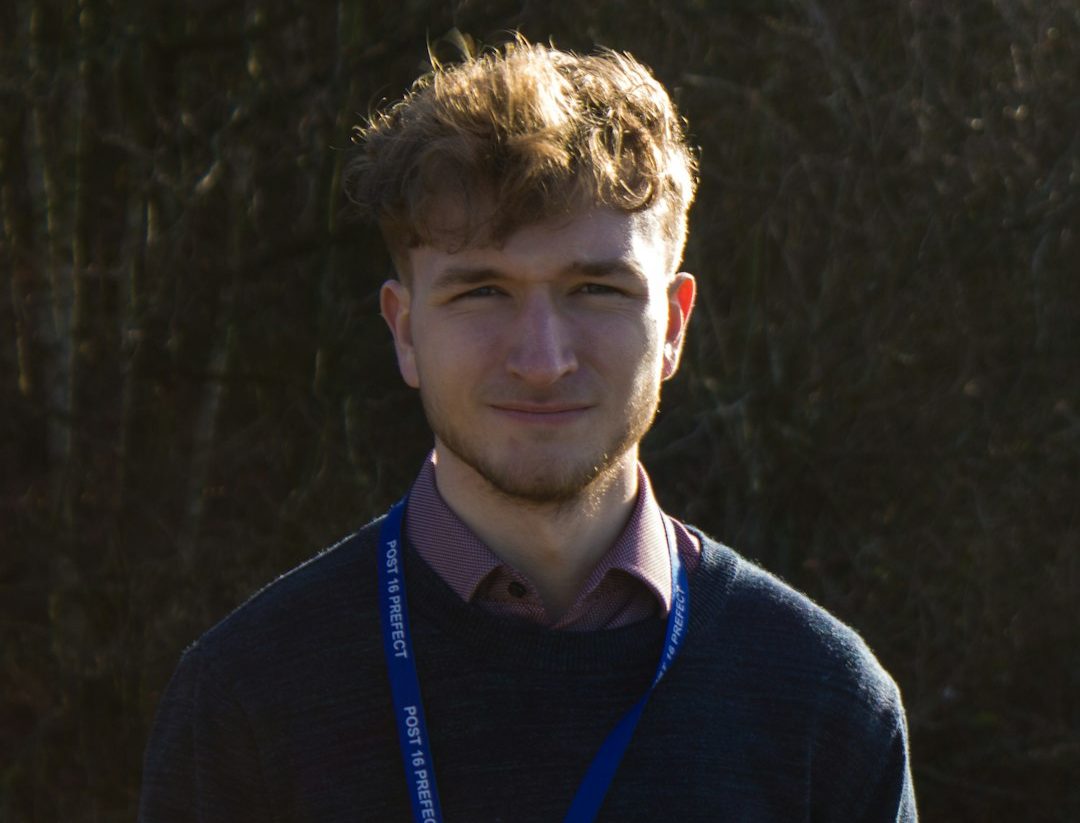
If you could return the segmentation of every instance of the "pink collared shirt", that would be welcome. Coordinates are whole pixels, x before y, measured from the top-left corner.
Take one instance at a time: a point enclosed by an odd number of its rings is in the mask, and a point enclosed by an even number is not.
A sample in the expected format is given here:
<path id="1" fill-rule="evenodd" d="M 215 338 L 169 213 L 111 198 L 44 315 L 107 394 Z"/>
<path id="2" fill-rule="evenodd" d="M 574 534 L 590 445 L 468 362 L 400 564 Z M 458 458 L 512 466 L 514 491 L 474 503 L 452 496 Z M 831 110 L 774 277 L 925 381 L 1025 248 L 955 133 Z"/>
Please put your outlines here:
<path id="1" fill-rule="evenodd" d="M 667 549 L 663 513 L 655 500 L 645 469 L 638 464 L 639 494 L 626 527 L 590 575 L 577 600 L 558 621 L 551 620 L 534 585 L 519 572 L 501 561 L 448 506 L 436 487 L 433 453 L 425 462 L 411 490 L 405 517 L 406 535 L 421 557 L 459 597 L 496 615 L 522 619 L 560 630 L 587 631 L 620 627 L 652 616 L 666 618 L 671 604 L 671 569 Z M 669 517 L 674 528 L 679 554 L 689 574 L 698 566 L 701 545 L 683 524 Z"/>

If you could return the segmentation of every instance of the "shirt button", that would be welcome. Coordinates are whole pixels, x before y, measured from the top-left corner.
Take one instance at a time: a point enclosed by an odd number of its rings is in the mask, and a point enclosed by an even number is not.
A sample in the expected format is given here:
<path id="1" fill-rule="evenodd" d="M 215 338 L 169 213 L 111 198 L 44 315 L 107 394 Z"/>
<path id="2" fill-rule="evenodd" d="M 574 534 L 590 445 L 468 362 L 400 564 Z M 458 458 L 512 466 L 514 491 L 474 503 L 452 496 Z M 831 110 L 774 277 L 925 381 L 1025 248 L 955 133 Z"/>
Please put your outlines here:
<path id="1" fill-rule="evenodd" d="M 524 584 L 518 581 L 511 581 L 508 586 L 508 593 L 513 597 L 519 599 L 523 597 L 527 594 L 527 589 Z"/>

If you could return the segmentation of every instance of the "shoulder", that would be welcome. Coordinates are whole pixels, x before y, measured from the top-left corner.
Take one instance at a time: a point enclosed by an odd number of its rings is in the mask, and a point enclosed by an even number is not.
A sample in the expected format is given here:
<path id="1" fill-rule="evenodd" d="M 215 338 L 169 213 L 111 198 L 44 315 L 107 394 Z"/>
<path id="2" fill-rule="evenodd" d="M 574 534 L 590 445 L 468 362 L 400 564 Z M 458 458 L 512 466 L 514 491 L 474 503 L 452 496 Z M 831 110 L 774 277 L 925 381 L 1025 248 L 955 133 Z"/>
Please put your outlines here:
<path id="1" fill-rule="evenodd" d="M 185 651 L 185 658 L 200 657 L 204 666 L 210 666 L 233 679 L 266 665 L 352 641 L 358 619 L 375 608 L 375 550 L 381 518 L 370 523 L 269 583 L 205 633 Z"/>
<path id="2" fill-rule="evenodd" d="M 853 704 L 863 706 L 872 713 L 882 711 L 893 716 L 899 709 L 899 693 L 896 685 L 859 633 L 797 590 L 728 547 L 699 532 L 702 541 L 701 594 L 707 622 L 700 630 L 737 657 L 748 676 L 756 672 L 775 683 L 799 684 L 811 690 L 816 701 L 843 703 L 847 712 Z"/>
<path id="3" fill-rule="evenodd" d="M 711 680 L 711 691 L 724 695 L 744 726 L 755 729 L 755 745 L 797 753 L 793 760 L 806 767 L 806 793 L 812 808 L 833 809 L 830 819 L 916 819 L 909 764 L 906 719 L 898 687 L 857 631 L 772 574 L 699 532 L 702 543 L 702 562 L 691 583 L 692 630 L 700 671 Z"/>

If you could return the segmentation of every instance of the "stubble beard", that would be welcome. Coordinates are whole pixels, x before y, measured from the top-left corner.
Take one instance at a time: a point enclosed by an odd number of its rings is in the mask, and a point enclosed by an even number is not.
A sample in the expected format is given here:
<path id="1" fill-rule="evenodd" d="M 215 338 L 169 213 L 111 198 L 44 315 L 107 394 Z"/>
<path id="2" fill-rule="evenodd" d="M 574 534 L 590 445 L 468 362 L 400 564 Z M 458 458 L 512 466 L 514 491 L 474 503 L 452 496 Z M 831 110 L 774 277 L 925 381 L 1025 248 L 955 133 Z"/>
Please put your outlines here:
<path id="1" fill-rule="evenodd" d="M 627 405 L 629 412 L 622 427 L 610 436 L 605 446 L 584 456 L 576 462 L 567 461 L 557 472 L 523 466 L 515 462 L 513 455 L 503 455 L 501 461 L 488 454 L 483 445 L 483 432 L 464 431 L 462 427 L 452 424 L 435 399 L 421 389 L 421 399 L 429 426 L 440 443 L 474 471 L 498 494 L 522 504 L 543 507 L 562 507 L 594 496 L 618 470 L 620 461 L 628 451 L 639 443 L 651 426 L 659 407 L 659 384 L 654 384 L 639 388 Z"/>

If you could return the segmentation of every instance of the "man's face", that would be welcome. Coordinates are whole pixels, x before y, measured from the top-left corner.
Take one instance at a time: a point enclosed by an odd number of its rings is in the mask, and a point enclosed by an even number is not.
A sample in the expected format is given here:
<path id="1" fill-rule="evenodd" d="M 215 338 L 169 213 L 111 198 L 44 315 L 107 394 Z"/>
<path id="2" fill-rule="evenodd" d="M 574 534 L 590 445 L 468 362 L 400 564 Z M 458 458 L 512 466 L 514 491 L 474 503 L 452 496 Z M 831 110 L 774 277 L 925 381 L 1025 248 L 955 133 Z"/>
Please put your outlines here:
<path id="1" fill-rule="evenodd" d="M 667 272 L 668 249 L 657 221 L 650 213 L 627 214 L 599 208 L 569 220 L 528 226 L 512 234 L 502 246 L 470 247 L 454 252 L 426 246 L 409 250 L 409 282 L 390 281 L 382 288 L 382 312 L 394 335 L 400 370 L 406 382 L 419 390 L 436 442 L 438 465 L 453 461 L 505 495 L 536 503 L 560 503 L 576 498 L 601 478 L 619 470 L 633 470 L 638 443 L 651 424 L 658 405 L 660 383 L 675 372 L 696 288 L 692 276 Z"/>

